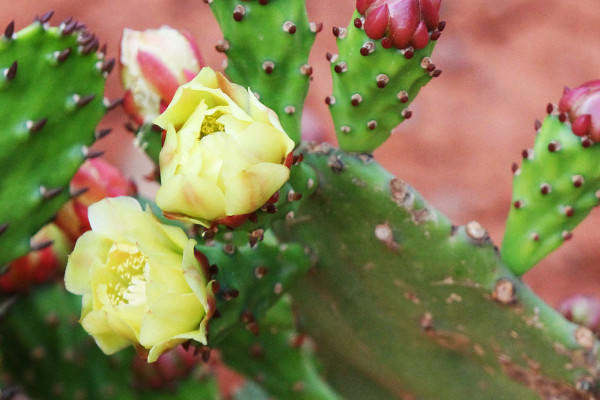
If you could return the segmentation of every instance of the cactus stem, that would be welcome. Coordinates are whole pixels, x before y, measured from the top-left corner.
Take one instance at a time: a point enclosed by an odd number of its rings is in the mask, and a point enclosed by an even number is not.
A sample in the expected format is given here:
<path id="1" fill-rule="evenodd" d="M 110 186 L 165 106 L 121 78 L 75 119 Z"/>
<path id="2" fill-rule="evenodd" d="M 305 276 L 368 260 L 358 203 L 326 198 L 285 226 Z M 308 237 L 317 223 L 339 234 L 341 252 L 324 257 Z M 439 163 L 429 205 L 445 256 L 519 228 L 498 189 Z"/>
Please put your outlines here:
<path id="1" fill-rule="evenodd" d="M 90 189 L 87 187 L 83 187 L 85 188 L 74 189 L 70 188 L 69 193 L 71 197 L 71 198 L 75 198 L 87 192 Z"/>
<path id="2" fill-rule="evenodd" d="M 584 180 L 583 176 L 579 175 L 574 175 L 572 178 L 572 180 L 574 187 L 578 188 L 582 186 L 584 182 Z"/>
<path id="3" fill-rule="evenodd" d="M 290 22 L 289 20 L 285 22 L 282 27 L 283 31 L 288 33 L 291 34 L 295 34 L 297 30 L 297 28 L 295 24 L 291 21 Z"/>
<path id="4" fill-rule="evenodd" d="M 67 48 L 61 51 L 56 51 L 54 54 L 54 55 L 56 59 L 59 63 L 63 62 L 68 58 L 71 53 L 71 48 Z"/>
<path id="5" fill-rule="evenodd" d="M 13 38 L 14 30 L 14 20 L 10 22 L 5 29 L 4 34 L 5 39 L 10 40 Z"/>
<path id="6" fill-rule="evenodd" d="M 53 198 L 60 194 L 64 189 L 64 188 L 59 186 L 51 189 L 49 189 L 45 186 L 41 185 L 39 189 L 40 193 L 41 194 L 43 199 L 46 200 Z"/>
<path id="7" fill-rule="evenodd" d="M 274 67 L 274 63 L 271 61 L 265 61 L 264 63 L 263 61 L 262 67 L 265 72 L 265 73 L 270 74 L 273 72 Z"/>
<path id="8" fill-rule="evenodd" d="M 540 191 L 542 195 L 545 195 L 551 192 L 552 190 L 551 185 L 547 184 L 548 183 L 543 183 L 540 187 Z"/>
<path id="9" fill-rule="evenodd" d="M 316 34 L 322 31 L 323 25 L 324 24 L 320 22 L 318 23 L 311 22 L 309 25 L 310 31 Z"/>
<path id="10" fill-rule="evenodd" d="M 93 94 L 85 96 L 81 96 L 78 94 L 73 94 L 73 99 L 75 103 L 78 107 L 82 107 L 86 105 L 91 102 L 95 98 L 95 94 Z"/>
<path id="11" fill-rule="evenodd" d="M 233 15 L 233 19 L 238 22 L 242 21 L 246 13 L 246 9 L 245 7 L 241 5 L 237 5 L 234 9 Z"/>
<path id="12" fill-rule="evenodd" d="M 36 133 L 44 127 L 48 119 L 44 118 L 37 121 L 28 120 L 26 123 L 26 127 L 29 133 L 32 134 Z"/>
<path id="13" fill-rule="evenodd" d="M 113 109 L 122 104 L 123 100 L 123 98 L 120 98 L 113 100 L 112 101 L 107 98 L 106 97 L 103 101 L 103 103 L 107 111 L 109 111 Z"/>
<path id="14" fill-rule="evenodd" d="M 82 146 L 82 152 L 83 156 L 87 159 L 91 159 L 99 157 L 104 154 L 104 151 L 100 150 L 92 150 L 88 147 L 86 146 Z"/>
<path id="15" fill-rule="evenodd" d="M 6 232 L 9 226 L 9 224 L 7 223 L 2 223 L 4 224 L 0 224 L 0 236 Z"/>
<path id="16" fill-rule="evenodd" d="M 54 241 L 50 240 L 46 241 L 34 242 L 31 240 L 30 241 L 30 247 L 31 251 L 38 251 L 46 248 L 52 245 Z"/>
<path id="17" fill-rule="evenodd" d="M 102 129 L 95 131 L 94 136 L 95 134 L 95 139 L 98 140 L 103 138 L 110 134 L 112 131 L 111 127 L 106 129 Z"/>
<path id="18" fill-rule="evenodd" d="M 11 64 L 11 66 L 10 67 L 4 70 L 4 75 L 7 81 L 9 81 L 13 80 L 16 76 L 17 72 L 17 68 L 18 64 L 16 60 Z"/>
<path id="19" fill-rule="evenodd" d="M 351 104 L 354 106 L 358 106 L 362 101 L 363 100 L 361 95 L 359 94 L 355 94 L 351 96 Z"/>

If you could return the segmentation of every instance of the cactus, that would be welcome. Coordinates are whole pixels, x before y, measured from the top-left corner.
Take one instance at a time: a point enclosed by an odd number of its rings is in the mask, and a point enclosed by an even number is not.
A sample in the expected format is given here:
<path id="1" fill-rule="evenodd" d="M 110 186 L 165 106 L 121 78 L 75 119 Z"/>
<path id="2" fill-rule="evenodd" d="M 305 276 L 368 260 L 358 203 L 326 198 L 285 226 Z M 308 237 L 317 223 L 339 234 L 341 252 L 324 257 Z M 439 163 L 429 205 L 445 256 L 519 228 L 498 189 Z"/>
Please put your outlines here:
<path id="1" fill-rule="evenodd" d="M 513 165 L 514 178 L 513 199 L 502 247 L 502 259 L 517 275 L 527 271 L 550 252 L 572 237 L 571 231 L 580 223 L 599 202 L 600 172 L 597 161 L 600 156 L 600 146 L 594 144 L 588 136 L 578 136 L 572 132 L 573 127 L 566 119 L 566 114 L 557 110 L 550 104 L 547 109 L 549 114 L 539 128 L 534 147 L 523 151 L 523 161 L 521 166 Z"/>
<path id="2" fill-rule="evenodd" d="M 319 27 L 308 22 L 304 0 L 262 0 L 256 1 L 221 0 L 208 2 L 223 31 L 224 39 L 217 46 L 217 50 L 227 53 L 228 63 L 226 71 L 230 79 L 242 85 L 251 87 L 253 91 L 259 95 L 261 101 L 277 113 L 285 130 L 296 143 L 300 142 L 301 133 L 300 129 L 303 103 L 307 93 L 312 67 L 307 64 L 309 52 Z"/>
<path id="3" fill-rule="evenodd" d="M 58 27 L 47 26 L 52 13 L 48 13 L 23 30 L 14 33 L 14 22 L 9 23 L 0 40 L 0 70 L 4 71 L 0 79 L 0 118 L 5 128 L 0 139 L 1 152 L 0 163 L 4 172 L 0 181 L 0 243 L 3 249 L 0 256 L 0 266 L 33 250 L 38 250 L 49 244 L 32 242 L 30 238 L 51 219 L 62 204 L 78 193 L 69 193 L 68 182 L 84 159 L 101 155 L 96 151 L 89 148 L 95 137 L 95 127 L 108 108 L 103 101 L 105 78 L 114 65 L 114 60 L 105 60 L 102 52 L 98 50 L 98 38 L 83 29 L 83 25 L 73 20 L 67 20 Z"/>
<path id="4" fill-rule="evenodd" d="M 396 126 L 413 114 L 407 108 L 422 87 L 434 77 L 440 76 L 441 72 L 432 61 L 431 56 L 435 43 L 445 26 L 445 22 L 439 22 L 437 15 L 425 32 L 425 36 L 418 44 L 401 42 L 402 47 L 398 49 L 389 37 L 374 36 L 372 28 L 378 21 L 369 25 L 375 14 L 362 19 L 358 10 L 347 28 L 334 27 L 333 32 L 337 39 L 339 54 L 326 54 L 331 64 L 334 90 L 333 95 L 326 98 L 336 129 L 336 134 L 341 149 L 352 152 L 371 152 L 385 141 Z"/>

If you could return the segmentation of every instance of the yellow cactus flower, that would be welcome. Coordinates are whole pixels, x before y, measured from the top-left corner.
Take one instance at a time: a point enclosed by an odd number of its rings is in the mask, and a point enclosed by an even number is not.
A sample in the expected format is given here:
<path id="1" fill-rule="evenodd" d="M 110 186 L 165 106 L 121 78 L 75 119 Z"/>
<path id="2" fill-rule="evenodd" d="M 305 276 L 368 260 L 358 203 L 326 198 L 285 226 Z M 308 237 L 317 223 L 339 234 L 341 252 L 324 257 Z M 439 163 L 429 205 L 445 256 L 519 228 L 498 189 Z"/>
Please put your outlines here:
<path id="1" fill-rule="evenodd" d="M 265 204 L 271 197 L 289 179 L 289 157 L 294 147 L 294 143 L 283 130 L 275 112 L 263 105 L 250 90 L 229 81 L 222 75 L 205 66 L 193 80 L 178 89 L 169 107 L 153 122 L 167 131 L 159 159 L 161 178 L 161 186 L 158 191 L 156 201 L 167 217 L 200 224 L 208 227 L 227 218 L 252 213 Z"/>
<path id="2" fill-rule="evenodd" d="M 206 326 L 214 308 L 214 298 L 203 269 L 195 254 L 195 241 L 188 238 L 182 229 L 160 223 L 152 214 L 150 210 L 144 211 L 135 199 L 129 197 L 105 198 L 90 206 L 88 212 L 91 229 L 80 237 L 68 261 L 65 274 L 66 288 L 71 292 L 83 296 L 82 303 L 81 324 L 106 354 L 112 354 L 132 344 L 140 350 L 148 350 L 148 362 L 154 362 L 161 353 L 191 339 L 206 345 Z"/>

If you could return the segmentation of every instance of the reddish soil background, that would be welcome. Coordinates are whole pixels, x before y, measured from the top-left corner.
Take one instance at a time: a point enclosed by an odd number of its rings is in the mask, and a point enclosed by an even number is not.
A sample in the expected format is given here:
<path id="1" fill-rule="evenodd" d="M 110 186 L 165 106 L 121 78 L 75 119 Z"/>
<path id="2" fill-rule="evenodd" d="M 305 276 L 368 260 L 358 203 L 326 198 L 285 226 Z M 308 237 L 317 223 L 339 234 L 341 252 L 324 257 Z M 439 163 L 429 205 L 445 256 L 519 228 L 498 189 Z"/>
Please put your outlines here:
<path id="1" fill-rule="evenodd" d="M 600 78 L 600 36 L 597 31 L 600 14 L 600 4 L 595 0 L 564 1 L 560 0 L 443 0 L 441 15 L 448 23 L 433 55 L 433 61 L 444 73 L 429 84 L 411 106 L 413 117 L 404 123 L 382 148 L 375 153 L 376 159 L 397 176 L 409 182 L 435 206 L 458 225 L 477 220 L 487 228 L 496 244 L 500 245 L 511 197 L 511 162 L 519 160 L 521 150 L 534 144 L 534 119 L 543 119 L 547 102 L 557 102 L 565 85 L 572 87 L 592 79 Z M 108 57 L 117 57 L 121 31 L 126 27 L 141 30 L 166 24 L 188 30 L 197 38 L 207 64 L 219 69 L 224 57 L 213 49 L 221 35 L 207 5 L 200 0 L 108 0 L 89 2 L 78 0 L 3 0 L 0 6 L 0 26 L 4 27 L 14 18 L 18 29 L 28 25 L 35 15 L 55 9 L 54 25 L 70 15 L 82 21 L 108 45 Z M 577 293 L 600 294 L 600 252 L 598 248 L 600 213 L 595 209 L 589 219 L 574 231 L 574 238 L 524 276 L 535 291 L 554 306 L 565 296 Z M 348 24 L 354 7 L 354 0 L 307 0 L 310 20 L 325 23 L 310 59 L 315 71 L 306 111 L 306 133 L 335 142 L 332 123 L 323 100 L 331 91 L 328 63 L 325 59 L 325 51 L 336 52 L 331 26 Z M 116 133 L 96 144 L 98 148 L 107 150 L 106 158 L 121 165 L 129 175 L 139 177 L 147 173 L 148 163 L 130 147 L 131 138 L 122 127 L 126 119 L 119 111 L 112 111 L 101 125 L 115 128 Z M 117 71 L 108 80 L 107 97 L 116 98 L 122 95 Z"/>

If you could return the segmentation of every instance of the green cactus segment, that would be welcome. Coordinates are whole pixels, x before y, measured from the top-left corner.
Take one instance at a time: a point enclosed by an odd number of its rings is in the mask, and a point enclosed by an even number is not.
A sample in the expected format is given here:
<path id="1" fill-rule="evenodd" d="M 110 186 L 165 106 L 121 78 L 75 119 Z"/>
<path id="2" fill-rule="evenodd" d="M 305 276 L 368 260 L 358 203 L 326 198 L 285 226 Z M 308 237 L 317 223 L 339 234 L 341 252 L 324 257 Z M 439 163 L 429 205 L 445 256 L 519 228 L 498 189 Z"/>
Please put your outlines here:
<path id="1" fill-rule="evenodd" d="M 591 145 L 589 139 L 573 135 L 569 122 L 561 122 L 558 115 L 548 115 L 538 132 L 533 149 L 524 150 L 522 166 L 514 172 L 512 204 L 502 245 L 502 260 L 517 274 L 522 274 L 571 237 L 571 232 L 589 213 L 599 203 L 600 189 L 600 145 Z"/>
<path id="2" fill-rule="evenodd" d="M 2 371 L 9 377 L 3 376 L 7 385 L 19 385 L 33 399 L 61 399 L 70 400 L 78 398 L 97 399 L 113 399 L 130 387 L 131 376 L 128 371 L 133 351 L 123 351 L 109 358 L 103 354 L 90 337 L 79 325 L 79 316 L 81 304 L 80 298 L 65 291 L 63 287 L 54 285 L 40 288 L 25 297 L 17 299 L 16 303 L 10 308 L 2 321 L 2 328 L 0 332 L 0 344 Z"/>
<path id="3" fill-rule="evenodd" d="M 245 232 L 231 232 L 226 238 L 226 242 L 215 242 L 210 246 L 197 244 L 196 248 L 204 254 L 212 265 L 211 272 L 218 285 L 215 289 L 219 318 L 213 318 L 210 323 L 209 346 L 219 346 L 223 341 L 228 331 L 242 327 L 256 334 L 262 329 L 258 321 L 266 312 L 289 288 L 292 283 L 305 274 L 311 264 L 301 246 L 293 244 L 280 245 L 267 233 L 264 240 L 251 247 L 247 243 L 247 236 Z M 246 240 L 245 244 L 239 246 L 240 236 Z"/>
<path id="4" fill-rule="evenodd" d="M 313 271 L 295 285 L 292 291 L 301 319 L 300 326 L 317 342 L 318 354 L 326 367 L 329 382 L 347 399 L 389 399 L 414 398 L 447 400 L 484 398 L 493 400 L 554 398 L 587 399 L 591 394 L 580 393 L 576 388 L 596 388 L 598 380 L 597 344 L 588 329 L 569 323 L 537 297 L 502 264 L 485 230 L 475 222 L 457 228 L 424 201 L 420 195 L 365 156 L 350 156 L 322 145 L 309 149 L 304 161 L 316 169 L 319 179 L 317 192 L 301 205 L 293 220 L 273 225 L 280 240 L 295 241 L 311 249 L 316 265 Z"/>
<path id="5" fill-rule="evenodd" d="M 390 135 L 393 129 L 412 114 L 406 108 L 414 99 L 422 87 L 442 71 L 437 70 L 430 57 L 436 42 L 432 41 L 423 49 L 410 51 L 393 48 L 386 49 L 381 46 L 381 40 L 371 40 L 362 28 L 357 28 L 352 21 L 347 29 L 338 27 L 337 43 L 339 55 L 327 55 L 331 63 L 333 82 L 333 95 L 326 99 L 333 119 L 340 148 L 350 152 L 371 152 L 384 142 Z M 360 14 L 356 12 L 352 19 L 360 18 Z"/>
<path id="6" fill-rule="evenodd" d="M 307 94 L 312 69 L 307 63 L 310 50 L 315 37 L 315 33 L 308 21 L 305 6 L 305 0 L 261 0 L 257 1 L 220 0 L 211 2 L 211 8 L 220 25 L 225 39 L 217 45 L 217 49 L 226 53 L 228 58 L 226 73 L 233 82 L 249 87 L 260 96 L 260 101 L 276 112 L 285 131 L 298 145 L 301 137 L 301 119 L 304 100 Z"/>
<path id="7" fill-rule="evenodd" d="M 269 400 L 271 399 L 267 393 L 257 384 L 251 381 L 246 381 L 245 384 L 235 391 L 232 396 L 233 400 Z"/>
<path id="8" fill-rule="evenodd" d="M 149 123 L 138 126 L 136 133 L 135 144 L 138 148 L 143 150 L 154 163 L 155 165 L 159 165 L 159 155 L 162 148 L 162 130 L 156 125 Z"/>
<path id="9" fill-rule="evenodd" d="M 98 40 L 83 31 L 75 21 L 58 27 L 48 27 L 39 21 L 16 33 L 0 38 L 0 96 L 0 120 L 3 126 L 0 136 L 0 163 L 3 173 L 0 179 L 0 246 L 3 250 L 0 255 L 0 266 L 25 254 L 40 244 L 30 243 L 30 238 L 51 219 L 59 208 L 70 196 L 68 186 L 70 180 L 84 159 L 98 155 L 88 149 L 94 138 L 94 129 L 106 110 L 103 100 L 105 77 L 112 67 L 112 63 L 104 63 L 102 54 L 97 52 Z"/>
<path id="10" fill-rule="evenodd" d="M 283 297 L 267 312 L 264 318 L 260 321 L 261 332 L 257 337 L 247 330 L 239 329 L 231 332 L 224 341 L 220 349 L 225 362 L 234 369 L 253 379 L 266 389 L 270 395 L 276 398 L 292 400 L 337 400 L 342 399 L 323 381 L 318 372 L 312 344 L 309 338 L 297 332 L 294 326 L 291 301 L 289 297 Z"/>

